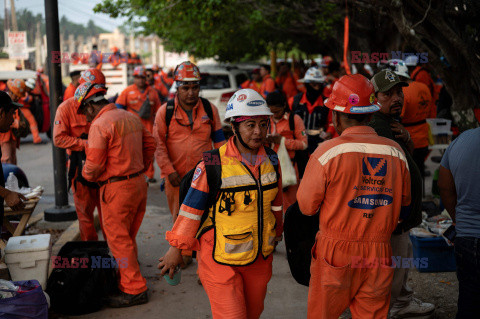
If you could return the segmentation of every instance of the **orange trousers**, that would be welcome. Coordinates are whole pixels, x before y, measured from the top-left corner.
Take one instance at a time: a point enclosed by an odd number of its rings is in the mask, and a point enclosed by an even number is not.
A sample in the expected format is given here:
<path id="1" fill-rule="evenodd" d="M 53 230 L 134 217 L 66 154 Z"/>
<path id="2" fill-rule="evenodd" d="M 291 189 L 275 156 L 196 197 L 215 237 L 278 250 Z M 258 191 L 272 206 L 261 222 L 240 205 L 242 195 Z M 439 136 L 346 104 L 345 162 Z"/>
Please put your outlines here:
<path id="1" fill-rule="evenodd" d="M 43 141 L 39 135 L 39 132 L 38 125 L 34 117 L 29 108 L 24 107 L 20 109 L 22 110 L 21 111 L 29 123 L 31 133 L 32 133 L 34 143 L 39 143 Z"/>
<path id="2" fill-rule="evenodd" d="M 312 249 L 312 262 L 310 270 L 311 274 L 308 299 L 308 311 L 307 318 L 312 319 L 323 319 L 338 318 L 348 306 L 354 319 L 379 318 L 387 318 L 389 307 L 391 287 L 394 269 L 389 267 L 375 264 L 375 258 L 389 260 L 391 265 L 391 249 L 389 241 L 375 242 L 363 242 L 334 239 L 326 236 L 317 235 L 316 243 Z"/>
<path id="3" fill-rule="evenodd" d="M 167 201 L 172 217 L 174 223 L 178 215 L 180 206 L 179 201 L 179 187 L 177 187 L 173 186 L 169 181 L 167 176 L 165 179 L 165 193 L 167 197 Z"/>
<path id="4" fill-rule="evenodd" d="M 94 224 L 94 211 L 97 207 L 101 229 L 105 239 L 106 240 L 105 232 L 103 228 L 102 213 L 100 202 L 100 194 L 99 189 L 91 188 L 82 184 L 79 182 L 74 182 L 72 186 L 74 202 L 79 222 L 80 235 L 82 241 L 98 241 L 98 236 Z"/>
<path id="5" fill-rule="evenodd" d="M 1 142 L 0 144 L 2 156 L 1 157 L 1 162 L 4 163 L 17 165 L 16 151 L 17 141 L 13 139 L 8 140 L 10 141 L 5 142 Z"/>
<path id="6" fill-rule="evenodd" d="M 140 176 L 127 180 L 115 182 L 102 186 L 100 190 L 103 224 L 109 248 L 115 259 L 120 260 L 119 265 L 119 289 L 124 292 L 130 294 L 138 294 L 147 290 L 146 279 L 142 276 L 138 262 L 138 251 L 136 241 L 136 236 L 141 224 L 146 210 L 147 190 L 147 184 L 143 175 Z"/>
<path id="7" fill-rule="evenodd" d="M 200 257 L 198 261 L 198 273 L 203 286 L 209 298 L 213 319 L 258 319 L 263 311 L 264 307 L 264 301 L 267 290 L 267 285 L 272 275 L 272 254 L 265 260 L 262 256 L 258 256 L 257 260 L 251 265 L 238 267 L 219 264 L 213 260 L 212 253 L 214 240 L 213 235 L 213 231 L 209 231 L 200 238 Z"/>

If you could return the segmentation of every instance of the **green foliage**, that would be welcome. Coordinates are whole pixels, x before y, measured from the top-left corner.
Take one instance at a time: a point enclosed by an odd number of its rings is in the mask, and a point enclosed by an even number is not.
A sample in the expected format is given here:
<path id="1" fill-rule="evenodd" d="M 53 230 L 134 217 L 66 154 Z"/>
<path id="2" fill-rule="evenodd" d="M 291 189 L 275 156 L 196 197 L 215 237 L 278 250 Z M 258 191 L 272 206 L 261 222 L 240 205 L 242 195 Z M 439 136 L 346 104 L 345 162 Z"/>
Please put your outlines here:
<path id="1" fill-rule="evenodd" d="M 236 61 L 247 58 L 255 58 L 265 55 L 270 50 L 281 44 L 288 44 L 290 48 L 310 49 L 312 42 L 319 42 L 331 28 L 338 19 L 334 12 L 337 8 L 335 4 L 312 1 L 280 0 L 187 0 L 183 1 L 175 0 L 105 0 L 93 10 L 109 14 L 112 17 L 125 16 L 142 28 L 143 33 L 148 34 L 154 33 L 163 39 L 167 49 L 175 51 L 187 51 L 198 57 L 215 57 L 222 61 Z"/>

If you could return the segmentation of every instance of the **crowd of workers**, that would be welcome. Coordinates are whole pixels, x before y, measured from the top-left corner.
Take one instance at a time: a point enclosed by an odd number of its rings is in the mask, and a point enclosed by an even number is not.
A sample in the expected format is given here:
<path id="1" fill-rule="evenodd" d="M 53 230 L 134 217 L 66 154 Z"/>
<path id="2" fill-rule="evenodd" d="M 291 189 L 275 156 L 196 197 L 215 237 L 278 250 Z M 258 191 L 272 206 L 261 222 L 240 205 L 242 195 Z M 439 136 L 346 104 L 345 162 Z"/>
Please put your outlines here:
<path id="1" fill-rule="evenodd" d="M 272 275 L 272 254 L 283 233 L 283 214 L 297 200 L 303 215 L 320 214 L 320 228 L 312 253 L 311 276 L 308 301 L 308 318 L 337 318 L 348 306 L 354 318 L 400 318 L 433 314 L 435 306 L 413 297 L 413 291 L 408 285 L 408 268 L 391 268 L 391 257 L 412 258 L 412 246 L 407 232 L 421 222 L 422 179 L 425 175 L 424 161 L 428 153 L 428 118 L 436 116 L 435 100 L 438 96 L 434 83 L 427 70 L 417 65 L 418 61 L 389 60 L 369 79 L 362 74 L 344 75 L 340 63 L 324 58 L 324 63 L 301 72 L 282 63 L 275 79 L 271 75 L 267 64 L 251 72 L 252 77 L 229 99 L 224 119 L 220 119 L 216 106 L 199 96 L 201 74 L 197 66 L 189 61 L 178 64 L 171 79 L 157 66 L 134 68 L 134 82 L 113 101 L 108 101 L 105 75 L 97 68 L 71 73 L 72 82 L 65 92 L 64 100 L 58 107 L 53 126 L 53 145 L 67 150 L 69 157 L 69 184 L 73 192 L 82 240 L 98 240 L 93 221 L 94 209 L 99 213 L 102 232 L 114 257 L 118 259 L 127 258 L 128 266 L 119 270 L 119 293 L 108 299 L 111 307 L 127 307 L 148 302 L 146 281 L 140 271 L 135 237 L 145 215 L 148 183 L 154 183 L 154 160 L 158 164 L 174 226 L 166 235 L 170 248 L 157 266 L 172 277 L 179 266 L 184 267 L 192 262 L 192 252 L 196 251 L 199 279 L 209 297 L 213 318 L 259 318 L 263 310 L 267 285 Z M 31 92 L 49 85 L 40 74 L 35 81 L 12 80 L 7 82 L 7 92 L 11 99 L 23 103 L 22 111 L 30 124 L 35 143 L 39 142 L 38 128 L 26 111 Z M 296 172 L 298 183 L 284 188 L 280 166 L 273 157 L 283 142 Z M 15 163 L 15 147 L 19 145 L 12 128 L 18 128 L 18 119 L 9 132 L 1 133 L 2 163 Z M 363 260 L 387 260 L 385 267 L 354 267 L 352 257 L 359 257 Z M 182 180 L 189 172 L 193 173 L 186 197 L 180 202 Z M 175 99 L 167 101 L 168 89 L 175 80 L 177 87 Z M 234 135 L 226 141 L 221 123 L 229 124 Z M 465 307 L 479 306 L 465 301 Z"/>

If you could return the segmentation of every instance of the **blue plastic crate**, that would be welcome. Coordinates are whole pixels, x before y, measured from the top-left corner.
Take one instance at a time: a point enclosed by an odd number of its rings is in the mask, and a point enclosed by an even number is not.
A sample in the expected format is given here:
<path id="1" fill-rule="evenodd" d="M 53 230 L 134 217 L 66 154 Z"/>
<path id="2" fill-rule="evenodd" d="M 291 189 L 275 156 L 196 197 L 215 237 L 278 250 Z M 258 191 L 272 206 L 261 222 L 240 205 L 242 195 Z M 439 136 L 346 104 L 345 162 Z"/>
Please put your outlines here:
<path id="1" fill-rule="evenodd" d="M 443 237 L 425 238 L 418 237 L 410 235 L 410 238 L 413 245 L 413 254 L 414 258 L 428 258 L 428 266 L 418 268 L 418 272 L 451 272 L 456 271 L 456 264 L 454 250 L 454 246 L 448 246 Z"/>

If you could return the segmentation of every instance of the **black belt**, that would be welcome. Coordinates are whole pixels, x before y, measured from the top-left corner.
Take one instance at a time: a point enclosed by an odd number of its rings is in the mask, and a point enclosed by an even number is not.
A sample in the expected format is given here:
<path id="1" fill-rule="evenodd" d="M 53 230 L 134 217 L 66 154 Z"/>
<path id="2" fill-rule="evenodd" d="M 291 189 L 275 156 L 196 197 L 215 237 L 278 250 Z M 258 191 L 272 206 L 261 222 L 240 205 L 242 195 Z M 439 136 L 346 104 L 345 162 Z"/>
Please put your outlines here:
<path id="1" fill-rule="evenodd" d="M 126 180 L 136 177 L 142 174 L 143 173 L 143 169 L 142 171 L 126 176 L 118 176 L 112 177 L 109 179 L 105 181 L 98 182 L 99 187 L 100 186 L 104 186 L 103 185 L 115 182 Z"/>
<path id="2" fill-rule="evenodd" d="M 403 123 L 401 124 L 405 127 L 408 127 L 420 125 L 426 123 L 426 120 L 425 119 L 417 122 L 407 123 Z"/>

